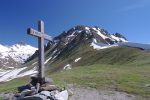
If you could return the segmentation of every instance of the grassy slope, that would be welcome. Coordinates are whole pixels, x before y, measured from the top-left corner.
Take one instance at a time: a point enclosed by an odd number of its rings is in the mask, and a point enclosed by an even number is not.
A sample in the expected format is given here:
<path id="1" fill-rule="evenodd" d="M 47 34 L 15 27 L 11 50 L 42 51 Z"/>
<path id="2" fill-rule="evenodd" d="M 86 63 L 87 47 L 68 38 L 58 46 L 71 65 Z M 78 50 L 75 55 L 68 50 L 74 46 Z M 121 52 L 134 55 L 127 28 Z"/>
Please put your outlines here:
<path id="1" fill-rule="evenodd" d="M 125 91 L 130 93 L 134 93 L 139 95 L 146 96 L 150 97 L 150 91 L 148 87 L 144 87 L 145 84 L 149 84 L 150 82 L 149 75 L 150 77 L 150 66 L 149 68 L 150 60 L 150 52 L 148 51 L 143 51 L 135 48 L 121 47 L 116 47 L 97 51 L 95 49 L 93 53 L 93 51 L 92 47 L 82 44 L 81 45 L 73 49 L 67 51 L 56 61 L 52 63 L 47 64 L 49 70 L 46 71 L 47 75 L 53 78 L 58 85 L 65 85 L 69 83 L 76 84 L 84 86 L 88 86 L 100 89 L 114 89 L 120 91 Z M 7 83 L 3 84 L 0 84 L 0 87 L 4 87 L 6 88 L 0 88 L 0 91 L 8 91 L 10 90 L 15 91 L 16 87 L 29 82 L 29 78 L 25 78 L 26 81 L 22 81 L 22 79 L 16 79 Z M 61 72 L 59 71 L 63 69 L 64 65 L 68 64 L 68 63 L 72 64 L 73 69 L 68 71 Z M 74 60 L 79 57 L 83 57 L 82 58 L 78 63 L 74 63 Z M 8 84 L 12 84 L 8 87 L 6 87 Z"/>
<path id="2" fill-rule="evenodd" d="M 150 89 L 149 91 L 148 87 L 144 87 L 145 84 L 149 84 L 150 83 L 150 79 L 148 78 L 150 69 L 150 67 L 147 66 L 143 67 L 135 66 L 137 67 L 129 66 L 111 65 L 103 65 L 97 64 L 95 65 L 78 67 L 71 69 L 73 70 L 65 71 L 60 73 L 56 73 L 48 76 L 52 77 L 55 80 L 56 84 L 67 85 L 68 83 L 81 85 L 82 86 L 87 86 L 99 89 L 111 89 L 120 91 L 124 91 L 129 93 L 133 93 L 139 95 L 150 97 Z"/>
<path id="3" fill-rule="evenodd" d="M 53 77 L 57 84 L 62 84 L 66 85 L 68 83 L 73 83 L 85 86 L 88 86 L 101 89 L 114 89 L 119 91 L 123 91 L 140 95 L 150 97 L 150 91 L 148 87 L 144 87 L 145 84 L 149 84 L 150 82 L 149 75 L 150 77 L 150 66 L 149 68 L 150 60 L 150 52 L 148 51 L 143 51 L 139 49 L 126 47 L 116 47 L 97 51 L 96 49 L 94 53 L 92 48 L 88 46 L 82 46 L 82 45 L 77 48 L 73 50 L 68 52 L 58 59 L 56 64 L 55 62 L 50 65 L 53 67 L 50 67 L 51 71 L 48 71 L 47 74 L 52 77 Z M 74 68 L 72 70 L 66 71 L 60 73 L 58 70 L 62 70 L 64 66 L 65 65 L 69 63 L 70 65 L 71 63 Z M 76 58 L 79 58 L 77 57 L 82 57 L 81 62 L 80 60 L 77 64 L 73 63 Z M 56 73 L 56 70 L 59 72 L 57 73 L 51 74 L 53 69 Z"/>
<path id="4" fill-rule="evenodd" d="M 69 63 L 70 65 L 71 63 L 73 67 L 80 66 L 87 66 L 91 65 L 96 64 L 120 65 L 120 66 L 125 65 L 142 66 L 148 66 L 150 63 L 150 51 L 143 51 L 139 49 L 126 47 L 116 47 L 100 50 L 93 50 L 93 48 L 88 45 L 81 44 L 81 45 L 71 50 L 66 51 L 65 53 L 54 62 L 47 65 L 48 67 L 49 65 L 48 71 L 51 72 L 55 72 L 63 69 L 64 66 Z M 74 63 L 74 60 L 79 57 L 82 57 L 82 60 L 77 63 Z"/>
<path id="5" fill-rule="evenodd" d="M 30 78 L 28 77 L 23 77 L 21 78 L 15 79 L 11 81 L 3 83 L 0 83 L 0 92 L 17 92 L 17 87 L 20 86 L 24 85 L 30 82 Z"/>

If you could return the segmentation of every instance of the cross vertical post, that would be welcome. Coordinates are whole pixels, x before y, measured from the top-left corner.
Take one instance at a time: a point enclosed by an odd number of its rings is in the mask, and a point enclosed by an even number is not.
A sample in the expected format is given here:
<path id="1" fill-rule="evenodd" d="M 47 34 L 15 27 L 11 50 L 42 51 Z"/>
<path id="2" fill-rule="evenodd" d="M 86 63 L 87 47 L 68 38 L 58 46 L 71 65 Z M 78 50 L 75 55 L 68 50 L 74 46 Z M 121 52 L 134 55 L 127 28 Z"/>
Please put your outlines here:
<path id="1" fill-rule="evenodd" d="M 39 70 L 39 74 L 38 75 L 39 79 L 43 79 L 45 77 L 44 70 L 45 72 L 44 61 L 44 37 L 38 37 L 38 42 L 39 56 L 39 63 L 38 61 L 39 65 L 39 69 L 37 70 Z M 38 31 L 44 34 L 44 22 L 42 21 L 38 21 Z"/>

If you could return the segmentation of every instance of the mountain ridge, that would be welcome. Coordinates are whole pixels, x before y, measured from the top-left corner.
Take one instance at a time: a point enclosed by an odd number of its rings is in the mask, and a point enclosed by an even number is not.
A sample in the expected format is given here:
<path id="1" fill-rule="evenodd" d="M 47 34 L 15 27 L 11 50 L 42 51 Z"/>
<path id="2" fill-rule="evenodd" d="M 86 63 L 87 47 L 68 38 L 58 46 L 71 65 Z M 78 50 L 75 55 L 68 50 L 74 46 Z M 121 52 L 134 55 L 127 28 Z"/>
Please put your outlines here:
<path id="1" fill-rule="evenodd" d="M 44 63 L 46 67 L 46 72 L 52 72 L 62 71 L 66 70 L 71 69 L 76 66 L 84 66 L 87 64 L 95 64 L 95 62 L 102 63 L 107 64 L 105 63 L 112 64 L 120 64 L 120 62 L 124 64 L 128 63 L 129 62 L 130 63 L 140 55 L 140 54 L 145 55 L 144 51 L 139 51 L 141 50 L 145 50 L 138 47 L 133 46 L 133 44 L 131 45 L 126 45 L 130 43 L 131 42 L 128 42 L 127 38 L 120 34 L 121 33 L 111 34 L 109 33 L 104 29 L 96 27 L 79 26 L 79 25 L 72 28 L 67 31 L 62 32 L 62 33 L 53 39 L 55 40 L 51 42 L 47 42 L 49 43 L 45 45 L 45 61 Z M 28 58 L 22 66 L 22 68 L 25 67 L 25 69 L 15 69 L 15 71 L 18 70 L 22 70 L 21 72 L 25 73 L 29 71 L 31 73 L 25 74 L 28 75 L 32 75 L 32 71 L 34 74 L 38 66 L 38 49 L 33 55 Z M 127 53 L 130 54 L 131 52 L 131 55 L 126 55 L 123 53 Z M 134 52 L 137 53 L 137 56 L 134 56 Z M 147 64 L 147 60 L 143 62 Z M 122 56 L 125 58 L 120 58 L 120 56 Z M 8 78 L 3 78 L 4 80 Z M 13 72 L 13 70 L 10 71 Z M 111 57 L 108 56 L 113 56 Z M 114 60 L 111 59 L 113 58 Z"/>
<path id="2" fill-rule="evenodd" d="M 145 48 L 145 46 L 133 43 L 131 44 L 132 43 L 128 41 L 127 38 L 119 33 L 114 33 L 112 34 L 108 33 L 108 31 L 102 28 L 100 28 L 96 26 L 93 27 L 89 26 L 78 25 L 76 26 L 75 26 L 66 31 L 64 31 L 59 35 L 55 37 L 54 38 L 54 42 L 50 42 L 46 45 L 45 50 L 46 54 L 45 52 L 46 59 L 48 56 L 49 58 L 45 60 L 46 63 L 57 58 L 63 54 L 63 52 L 66 52 L 68 48 L 69 49 L 71 50 L 71 49 L 76 47 L 81 43 L 85 43 L 85 44 L 90 46 L 94 48 L 92 49 L 97 49 L 97 50 L 109 48 L 119 46 L 124 46 L 128 47 L 137 48 L 145 50 L 150 50 L 150 46 L 147 48 Z M 36 53 L 27 60 L 27 62 L 37 57 L 38 53 L 37 51 Z"/>

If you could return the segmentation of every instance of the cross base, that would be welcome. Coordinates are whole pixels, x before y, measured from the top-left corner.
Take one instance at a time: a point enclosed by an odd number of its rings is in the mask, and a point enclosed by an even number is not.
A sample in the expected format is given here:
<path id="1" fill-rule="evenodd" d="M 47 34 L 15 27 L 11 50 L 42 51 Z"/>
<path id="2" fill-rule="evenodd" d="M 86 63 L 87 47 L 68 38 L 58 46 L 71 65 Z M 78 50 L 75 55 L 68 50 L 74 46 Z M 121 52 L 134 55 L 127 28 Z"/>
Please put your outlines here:
<path id="1" fill-rule="evenodd" d="M 38 84 L 39 82 L 41 86 L 42 85 L 45 83 L 45 77 L 43 78 L 39 78 L 38 76 Z"/>

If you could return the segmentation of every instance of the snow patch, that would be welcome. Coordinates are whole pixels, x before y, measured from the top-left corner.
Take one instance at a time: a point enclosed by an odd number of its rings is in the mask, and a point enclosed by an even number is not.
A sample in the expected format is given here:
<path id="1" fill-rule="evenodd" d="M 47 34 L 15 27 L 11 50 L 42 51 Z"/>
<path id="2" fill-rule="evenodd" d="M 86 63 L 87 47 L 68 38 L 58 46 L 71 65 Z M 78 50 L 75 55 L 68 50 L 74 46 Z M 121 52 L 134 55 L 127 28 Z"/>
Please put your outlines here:
<path id="1" fill-rule="evenodd" d="M 97 34 L 103 38 L 104 39 L 108 38 L 108 37 L 104 35 L 99 31 L 97 31 Z"/>
<path id="2" fill-rule="evenodd" d="M 85 27 L 85 30 L 87 34 L 92 35 L 92 34 L 89 27 Z M 87 37 L 86 39 L 88 39 Z"/>
<path id="3" fill-rule="evenodd" d="M 95 28 L 91 28 L 96 31 L 99 36 L 100 36 L 105 40 L 106 38 L 110 38 L 108 37 L 103 34 L 98 30 Z"/>
<path id="4" fill-rule="evenodd" d="M 71 65 L 70 64 L 66 64 L 68 65 L 65 65 L 63 69 L 66 70 L 70 70 L 71 69 Z"/>
<path id="5" fill-rule="evenodd" d="M 75 35 L 74 36 L 75 32 L 75 30 L 72 34 L 67 36 L 67 38 L 74 37 Z"/>
<path id="6" fill-rule="evenodd" d="M 81 60 L 81 57 L 78 58 L 73 61 L 75 62 L 79 62 L 77 61 Z"/>
<path id="7" fill-rule="evenodd" d="M 45 64 L 46 64 L 53 58 L 51 57 L 47 59 L 44 63 Z"/>
<path id="8" fill-rule="evenodd" d="M 55 55 L 52 59 L 53 60 L 59 55 Z"/>
<path id="9" fill-rule="evenodd" d="M 92 29 L 96 31 L 97 31 L 97 30 L 94 26 Z"/>
<path id="10" fill-rule="evenodd" d="M 37 73 L 38 73 L 37 68 L 35 66 L 34 68 L 30 70 L 25 72 L 18 75 L 17 76 L 16 78 L 23 77 L 24 76 L 33 75 Z"/>
<path id="11" fill-rule="evenodd" d="M 129 42 L 123 38 L 117 37 L 113 35 L 111 35 L 111 37 L 112 39 L 117 41 L 120 42 L 120 41 L 125 42 Z"/>
<path id="12" fill-rule="evenodd" d="M 90 31 L 90 28 L 89 27 L 85 27 L 86 30 Z"/>
<path id="13" fill-rule="evenodd" d="M 96 39 L 93 39 L 93 42 L 91 44 L 92 47 L 97 50 L 109 48 L 119 46 L 117 44 L 109 45 L 101 43 L 97 43 Z"/>
<path id="14" fill-rule="evenodd" d="M 119 40 L 121 39 L 113 35 L 111 35 L 111 39 L 112 38 L 117 41 L 121 41 Z"/>

